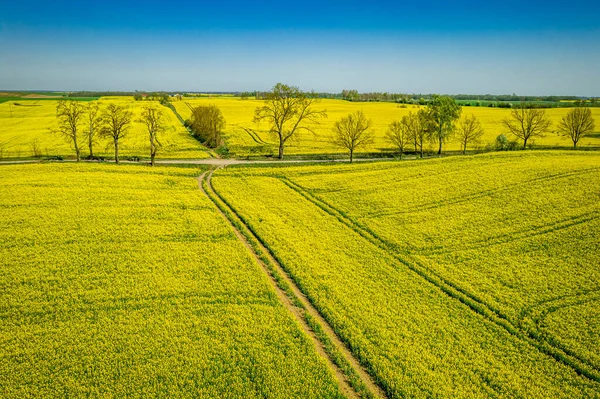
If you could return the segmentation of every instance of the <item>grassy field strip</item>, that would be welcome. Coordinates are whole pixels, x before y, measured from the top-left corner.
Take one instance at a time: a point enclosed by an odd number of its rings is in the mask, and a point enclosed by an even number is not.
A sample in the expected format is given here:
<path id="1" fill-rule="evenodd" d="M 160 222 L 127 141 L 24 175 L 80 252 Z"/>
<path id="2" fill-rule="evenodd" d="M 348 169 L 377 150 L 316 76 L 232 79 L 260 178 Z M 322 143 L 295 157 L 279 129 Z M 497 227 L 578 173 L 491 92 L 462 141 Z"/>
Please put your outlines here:
<path id="1" fill-rule="evenodd" d="M 337 218 L 342 223 L 351 228 L 371 242 L 392 253 L 392 255 L 411 270 L 439 288 L 449 296 L 460 301 L 476 312 L 484 316 L 510 333 L 526 341 L 544 353 L 572 368 L 578 373 L 600 383 L 600 368 L 587 359 L 573 352 L 556 341 L 540 335 L 535 331 L 525 329 L 514 323 L 498 309 L 494 308 L 478 297 L 454 283 L 447 280 L 434 271 L 421 264 L 417 259 L 411 258 L 407 259 L 408 255 L 403 256 L 399 254 L 396 247 L 379 236 L 374 232 L 346 215 L 342 212 L 297 184 L 286 178 L 280 178 L 283 183 L 326 212 Z"/>
<path id="2" fill-rule="evenodd" d="M 338 381 L 343 392 L 351 397 L 355 397 L 357 393 L 362 397 L 386 397 L 382 389 L 374 383 L 371 377 L 354 357 L 351 352 L 336 334 L 333 329 L 311 303 L 304 293 L 302 292 L 252 230 L 239 216 L 235 211 L 213 188 L 211 182 L 213 170 L 202 174 L 199 178 L 199 186 L 203 193 L 212 200 L 223 217 L 229 222 L 237 237 L 251 252 L 254 257 L 270 280 L 281 301 L 295 317 L 308 335 L 312 338 L 319 352 L 330 362 L 330 366 L 335 370 Z"/>

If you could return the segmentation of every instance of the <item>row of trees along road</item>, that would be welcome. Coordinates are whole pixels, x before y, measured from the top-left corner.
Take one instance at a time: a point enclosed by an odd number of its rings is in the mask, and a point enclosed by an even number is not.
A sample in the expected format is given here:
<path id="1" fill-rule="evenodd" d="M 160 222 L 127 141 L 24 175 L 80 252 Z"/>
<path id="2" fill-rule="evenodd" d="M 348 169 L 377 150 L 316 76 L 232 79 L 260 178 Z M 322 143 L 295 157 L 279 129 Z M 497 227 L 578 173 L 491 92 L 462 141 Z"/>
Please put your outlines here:
<path id="1" fill-rule="evenodd" d="M 468 146 L 478 142 L 484 134 L 481 124 L 473 114 L 461 119 L 462 107 L 450 96 L 434 95 L 428 105 L 416 112 L 411 112 L 387 126 L 386 138 L 398 151 L 401 157 L 409 148 L 422 157 L 427 143 L 435 143 L 438 149 L 437 153 L 441 155 L 444 146 L 451 138 L 459 141 L 463 154 L 467 151 Z M 266 121 L 271 131 L 278 139 L 278 157 L 283 160 L 285 148 L 289 141 L 303 131 L 315 133 L 314 126 L 327 116 L 326 110 L 315 108 L 320 101 L 315 92 L 303 92 L 297 87 L 278 83 L 264 97 L 264 105 L 256 109 L 253 121 L 258 124 Z M 99 103 L 93 102 L 85 106 L 75 101 L 59 101 L 57 106 L 58 130 L 64 137 L 73 142 L 78 162 L 80 158 L 79 138 L 79 127 L 87 114 L 87 128 L 82 131 L 89 145 L 90 158 L 93 158 L 93 145 L 96 135 L 112 138 L 115 149 L 115 161 L 119 162 L 119 142 L 128 133 L 132 120 L 132 114 L 126 107 L 111 103 L 100 113 Z M 522 141 L 524 149 L 530 140 L 550 132 L 552 124 L 543 109 L 530 108 L 523 102 L 520 107 L 512 110 L 510 117 L 502 121 L 504 128 L 511 134 Z M 372 121 L 366 117 L 360 110 L 335 122 L 332 143 L 348 150 L 351 162 L 357 149 L 373 143 Z M 224 143 L 221 133 L 226 123 L 219 108 L 213 105 L 195 107 L 188 125 L 196 137 L 209 147 L 216 148 Z M 594 132 L 595 126 L 590 108 L 572 108 L 558 124 L 557 133 L 570 138 L 575 149 L 581 138 Z M 159 143 L 158 136 L 165 128 L 161 110 L 149 106 L 144 108 L 141 120 L 146 126 L 150 143 L 151 164 L 153 165 Z"/>
<path id="2" fill-rule="evenodd" d="M 119 142 L 126 137 L 130 130 L 133 119 L 132 113 L 124 106 L 113 103 L 110 103 L 102 110 L 99 103 L 94 101 L 86 104 L 78 101 L 68 100 L 60 100 L 57 105 L 56 112 L 58 128 L 51 131 L 60 134 L 73 144 L 77 161 L 81 161 L 80 137 L 86 140 L 89 150 L 88 159 L 95 159 L 93 147 L 99 137 L 108 138 L 113 141 L 115 156 L 115 162 L 119 164 Z M 136 121 L 145 124 L 148 133 L 151 163 L 154 167 L 157 150 L 161 145 L 158 139 L 159 135 L 166 129 L 162 110 L 152 106 L 148 106 L 143 109 L 141 120 Z"/>
<path id="3" fill-rule="evenodd" d="M 484 134 L 481 124 L 474 115 L 467 116 L 461 119 L 462 107 L 450 96 L 434 95 L 425 107 L 390 124 L 386 133 L 387 140 L 396 147 L 401 156 L 410 147 L 423 158 L 424 146 L 430 141 L 438 146 L 438 154 L 442 153 L 444 144 L 452 138 L 460 143 L 462 152 L 466 153 L 468 146 L 478 142 Z M 264 95 L 265 105 L 256 109 L 254 119 L 255 123 L 268 122 L 271 132 L 277 135 L 279 143 L 279 158 L 283 159 L 285 146 L 289 140 L 301 131 L 315 132 L 312 127 L 327 115 L 326 110 L 315 109 L 315 105 L 319 102 L 316 93 L 303 92 L 296 87 L 278 83 L 272 90 Z M 524 149 L 532 138 L 541 137 L 550 131 L 552 124 L 543 109 L 532 108 L 522 102 L 519 107 L 512 110 L 510 117 L 503 120 L 502 124 L 509 133 L 522 141 Z M 365 116 L 361 110 L 343 118 L 335 123 L 333 143 L 339 147 L 347 149 L 352 162 L 356 150 L 373 143 L 372 121 Z M 572 108 L 559 124 L 556 132 L 570 138 L 575 149 L 580 139 L 594 131 L 594 121 L 590 108 Z"/>

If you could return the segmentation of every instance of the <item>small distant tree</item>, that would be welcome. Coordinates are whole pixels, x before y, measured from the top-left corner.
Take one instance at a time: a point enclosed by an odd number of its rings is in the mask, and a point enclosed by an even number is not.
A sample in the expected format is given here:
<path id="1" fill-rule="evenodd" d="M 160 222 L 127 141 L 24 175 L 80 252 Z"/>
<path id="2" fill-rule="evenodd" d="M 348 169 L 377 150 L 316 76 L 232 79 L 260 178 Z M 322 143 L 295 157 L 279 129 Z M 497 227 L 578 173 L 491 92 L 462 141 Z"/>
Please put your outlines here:
<path id="1" fill-rule="evenodd" d="M 573 143 L 574 149 L 577 148 L 577 145 L 581 138 L 593 133 L 595 129 L 595 122 L 590 108 L 573 108 L 561 120 L 558 125 L 558 133 L 571 139 Z"/>
<path id="2" fill-rule="evenodd" d="M 38 139 L 36 139 L 31 142 L 31 148 L 33 157 L 37 158 L 41 157 L 42 153 L 42 151 Z"/>
<path id="3" fill-rule="evenodd" d="M 398 151 L 400 155 L 400 159 L 402 159 L 403 153 L 410 142 L 412 134 L 409 118 L 405 116 L 399 121 L 394 121 L 389 125 L 386 133 L 386 137 L 387 141 L 395 147 Z"/>
<path id="4" fill-rule="evenodd" d="M 438 155 L 441 155 L 443 143 L 447 141 L 454 129 L 454 124 L 461 114 L 461 107 L 453 98 L 446 96 L 434 95 L 432 99 L 427 105 L 429 114 L 431 121 L 431 126 L 430 133 L 432 140 L 439 144 L 438 151 Z"/>
<path id="5" fill-rule="evenodd" d="M 57 105 L 56 112 L 58 123 L 58 129 L 53 131 L 59 133 L 67 140 L 72 142 L 76 153 L 77 162 L 81 160 L 79 144 L 78 141 L 79 131 L 78 129 L 83 119 L 85 110 L 84 109 L 80 102 L 71 100 L 60 100 Z"/>
<path id="6" fill-rule="evenodd" d="M 101 136 L 112 138 L 115 149 L 115 162 L 119 164 L 119 144 L 120 140 L 127 136 L 132 120 L 132 114 L 125 106 L 121 106 L 111 102 L 106 108 L 102 115 L 102 126 L 100 132 Z"/>
<path id="7" fill-rule="evenodd" d="M 353 155 L 356 149 L 367 145 L 373 143 L 373 135 L 371 131 L 372 121 L 366 117 L 362 111 L 358 111 L 348 115 L 340 120 L 335 122 L 333 130 L 334 134 L 333 142 L 336 146 L 344 148 L 349 151 L 350 158 L 350 162 L 353 162 Z"/>
<path id="8" fill-rule="evenodd" d="M 277 135 L 279 142 L 279 147 L 278 158 L 283 159 L 285 146 L 290 139 L 296 136 L 299 132 L 304 131 L 315 133 L 308 124 L 317 122 L 328 115 L 325 110 L 318 110 L 313 107 L 319 101 L 313 93 L 307 93 L 302 91 L 296 87 L 278 83 L 273 88 L 270 92 L 264 94 L 265 105 L 256 109 L 254 119 L 254 123 L 267 122 L 270 126 L 271 132 Z"/>
<path id="9" fill-rule="evenodd" d="M 544 110 L 536 108 L 527 108 L 526 104 L 523 101 L 518 108 L 514 108 L 511 112 L 511 117 L 503 120 L 502 123 L 508 132 L 523 141 L 523 148 L 525 149 L 529 140 L 536 137 L 543 137 L 545 133 L 549 131 L 552 124 L 546 115 Z"/>
<path id="10" fill-rule="evenodd" d="M 95 101 L 88 102 L 85 108 L 87 119 L 87 128 L 84 132 L 84 135 L 88 143 L 89 151 L 89 159 L 94 159 L 93 149 L 93 145 L 95 141 L 97 135 L 100 129 L 101 122 L 100 115 L 100 106 L 99 102 Z"/>
<path id="11" fill-rule="evenodd" d="M 215 105 L 210 105 L 194 107 L 189 125 L 193 132 L 194 136 L 198 138 L 203 144 L 211 148 L 215 148 L 221 146 L 224 140 L 221 133 L 225 127 L 226 122 L 219 108 Z"/>
<path id="12" fill-rule="evenodd" d="M 166 127 L 164 122 L 163 115 L 162 111 L 151 107 L 144 107 L 142 114 L 142 121 L 145 125 L 148 131 L 150 144 L 151 166 L 155 166 L 155 158 L 157 151 L 158 146 L 162 146 L 158 140 L 158 135 L 164 131 Z"/>
<path id="13" fill-rule="evenodd" d="M 484 131 L 478 119 L 473 114 L 470 116 L 468 116 L 462 119 L 457 128 L 457 138 L 460 143 L 463 154 L 466 154 L 467 146 L 470 144 L 479 142 L 484 133 Z"/>

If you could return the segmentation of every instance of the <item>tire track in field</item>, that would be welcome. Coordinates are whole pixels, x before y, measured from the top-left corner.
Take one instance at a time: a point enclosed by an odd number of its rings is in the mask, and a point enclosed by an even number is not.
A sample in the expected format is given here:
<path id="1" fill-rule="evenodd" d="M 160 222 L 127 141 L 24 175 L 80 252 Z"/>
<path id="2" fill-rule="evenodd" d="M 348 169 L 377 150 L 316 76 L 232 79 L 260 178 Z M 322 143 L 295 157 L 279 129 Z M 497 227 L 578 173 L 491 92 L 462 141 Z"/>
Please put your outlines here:
<path id="1" fill-rule="evenodd" d="M 450 297 L 461 302 L 473 311 L 483 316 L 512 335 L 526 342 L 545 354 L 573 370 L 577 373 L 593 381 L 600 382 L 600 368 L 554 340 L 542 337 L 535 331 L 523 327 L 519 324 L 515 323 L 507 316 L 474 294 L 454 283 L 410 256 L 401 256 L 395 246 L 384 239 L 367 227 L 359 223 L 344 213 L 296 183 L 284 177 L 277 177 L 280 181 L 312 203 L 367 240 L 387 252 L 400 263 L 443 292 Z"/>
<path id="2" fill-rule="evenodd" d="M 270 144 L 266 142 L 260 138 L 256 132 L 248 128 L 242 127 L 240 125 L 240 128 L 246 132 L 257 144 L 266 145 Z"/>
<path id="3" fill-rule="evenodd" d="M 567 229 L 581 224 L 590 222 L 600 218 L 596 211 L 591 211 L 583 214 L 561 219 L 544 225 L 538 226 L 528 229 L 519 230 L 518 232 L 511 232 L 498 235 L 485 239 L 473 242 L 466 245 L 450 247 L 434 246 L 436 247 L 424 247 L 420 250 L 425 256 L 434 255 L 441 255 L 460 252 L 469 251 L 482 248 L 487 248 L 499 245 L 512 243 L 524 239 L 528 239 Z"/>
<path id="4" fill-rule="evenodd" d="M 600 170 L 598 166 L 574 171 L 570 171 L 557 173 L 517 182 L 498 187 L 471 193 L 463 196 L 450 198 L 438 201 L 427 203 L 417 205 L 420 210 L 430 210 L 452 205 L 455 205 L 472 202 L 471 201 L 505 192 L 509 192 L 517 188 L 525 186 L 530 186 L 534 184 L 545 183 L 549 181 L 591 173 Z M 386 216 L 408 214 L 412 212 L 411 210 L 399 210 L 401 211 L 387 212 L 384 211 L 370 214 L 369 216 L 374 218 Z"/>
<path id="5" fill-rule="evenodd" d="M 299 288 L 261 241 L 230 205 L 214 190 L 211 182 L 212 174 L 217 168 L 204 173 L 198 177 L 199 188 L 213 203 L 221 215 L 228 223 L 233 230 L 236 236 L 249 251 L 269 280 L 276 293 L 279 300 L 294 317 L 307 336 L 311 338 L 318 354 L 325 359 L 329 367 L 333 370 L 340 389 L 344 395 L 350 398 L 387 398 L 386 394 L 373 380 L 323 317 Z"/>

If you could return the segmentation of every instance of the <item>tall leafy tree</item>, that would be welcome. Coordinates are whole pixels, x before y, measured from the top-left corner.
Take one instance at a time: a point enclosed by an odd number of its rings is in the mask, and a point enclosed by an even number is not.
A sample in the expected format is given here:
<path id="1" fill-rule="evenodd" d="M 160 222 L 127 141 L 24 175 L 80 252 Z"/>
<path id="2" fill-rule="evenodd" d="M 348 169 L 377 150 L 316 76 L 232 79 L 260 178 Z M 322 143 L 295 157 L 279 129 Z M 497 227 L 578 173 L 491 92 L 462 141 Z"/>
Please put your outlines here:
<path id="1" fill-rule="evenodd" d="M 197 137 L 205 145 L 211 148 L 216 148 L 223 144 L 222 132 L 226 123 L 221 111 L 216 105 L 210 104 L 211 105 L 198 106 L 193 109 L 191 119 L 189 123 L 195 137 Z"/>
<path id="2" fill-rule="evenodd" d="M 427 104 L 429 116 L 431 120 L 431 128 L 430 133 L 432 140 L 438 143 L 438 155 L 441 155 L 442 151 L 443 143 L 445 143 L 453 132 L 455 123 L 460 118 L 461 112 L 461 106 L 452 98 L 448 96 L 434 95 L 432 100 Z"/>

